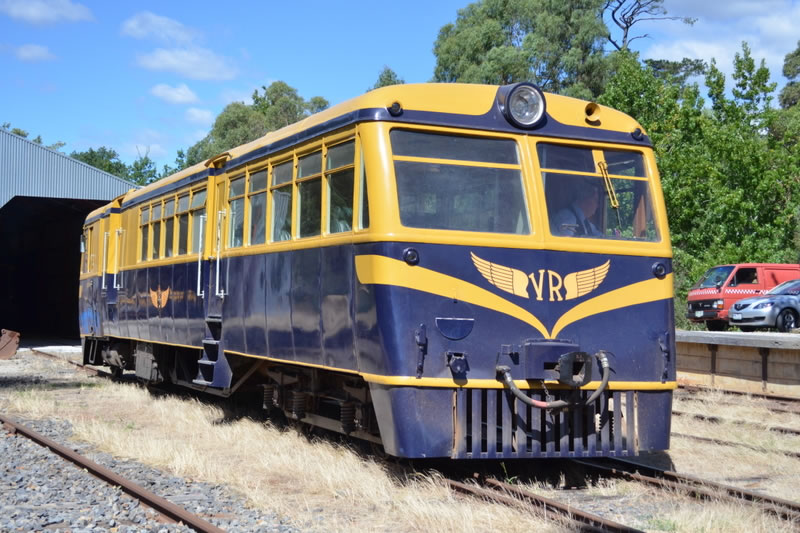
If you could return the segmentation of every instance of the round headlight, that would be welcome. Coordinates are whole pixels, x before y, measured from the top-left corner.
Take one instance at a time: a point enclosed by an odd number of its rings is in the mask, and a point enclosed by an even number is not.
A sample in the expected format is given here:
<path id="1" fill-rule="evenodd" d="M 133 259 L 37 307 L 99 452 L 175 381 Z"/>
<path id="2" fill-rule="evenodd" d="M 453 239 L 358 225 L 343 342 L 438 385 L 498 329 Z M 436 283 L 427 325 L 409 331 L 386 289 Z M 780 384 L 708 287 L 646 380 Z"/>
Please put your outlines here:
<path id="1" fill-rule="evenodd" d="M 522 84 L 513 89 L 507 99 L 506 104 L 506 116 L 512 123 L 519 127 L 528 128 L 533 126 L 539 122 L 544 115 L 545 107 L 545 103 L 543 95 L 539 89 L 532 85 Z"/>

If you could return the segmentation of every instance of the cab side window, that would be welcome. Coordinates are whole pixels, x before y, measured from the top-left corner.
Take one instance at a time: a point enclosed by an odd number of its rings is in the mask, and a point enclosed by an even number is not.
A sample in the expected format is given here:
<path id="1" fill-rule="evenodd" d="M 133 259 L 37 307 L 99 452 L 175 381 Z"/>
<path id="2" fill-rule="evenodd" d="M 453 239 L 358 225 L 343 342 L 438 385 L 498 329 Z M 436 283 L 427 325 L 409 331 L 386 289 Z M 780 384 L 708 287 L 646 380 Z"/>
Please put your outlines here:
<path id="1" fill-rule="evenodd" d="M 740 268 L 735 274 L 733 286 L 758 284 L 759 282 L 756 268 Z"/>

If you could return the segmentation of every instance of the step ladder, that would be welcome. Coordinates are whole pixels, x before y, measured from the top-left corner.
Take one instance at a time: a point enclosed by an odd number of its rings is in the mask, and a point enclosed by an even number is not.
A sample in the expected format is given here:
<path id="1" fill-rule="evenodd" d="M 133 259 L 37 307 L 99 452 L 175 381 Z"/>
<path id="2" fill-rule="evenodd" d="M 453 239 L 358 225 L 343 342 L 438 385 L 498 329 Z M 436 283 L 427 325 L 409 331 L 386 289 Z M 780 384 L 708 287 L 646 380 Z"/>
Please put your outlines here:
<path id="1" fill-rule="evenodd" d="M 222 346 L 222 317 L 218 315 L 208 315 L 205 320 L 206 328 L 206 335 L 202 341 L 203 347 L 202 355 L 198 361 L 198 370 L 196 378 L 192 380 L 192 384 L 208 387 L 227 389 L 231 387 L 232 373 Z"/>

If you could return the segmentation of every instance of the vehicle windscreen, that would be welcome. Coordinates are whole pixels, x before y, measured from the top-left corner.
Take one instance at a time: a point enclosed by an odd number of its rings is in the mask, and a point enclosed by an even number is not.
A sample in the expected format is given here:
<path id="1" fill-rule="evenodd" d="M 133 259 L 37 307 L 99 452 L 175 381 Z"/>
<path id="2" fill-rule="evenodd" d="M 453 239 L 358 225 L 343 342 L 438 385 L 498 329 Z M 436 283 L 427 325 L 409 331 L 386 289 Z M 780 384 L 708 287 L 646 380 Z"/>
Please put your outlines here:
<path id="1" fill-rule="evenodd" d="M 405 227 L 513 234 L 530 234 L 530 226 L 516 142 L 509 139 L 484 138 L 449 135 L 395 129 L 390 132 L 401 222 Z"/>
<path id="2" fill-rule="evenodd" d="M 692 288 L 694 289 L 715 287 L 720 283 L 724 283 L 727 279 L 734 268 L 734 266 L 720 266 L 709 269 Z"/>
<path id="3" fill-rule="evenodd" d="M 767 292 L 767 294 L 778 295 L 796 295 L 800 294 L 800 280 L 792 280 L 781 283 Z"/>
<path id="4" fill-rule="evenodd" d="M 545 193 L 551 234 L 557 236 L 657 242 L 660 238 L 653 209 L 651 189 L 643 154 L 636 151 L 576 146 L 539 142 L 536 147 Z"/>

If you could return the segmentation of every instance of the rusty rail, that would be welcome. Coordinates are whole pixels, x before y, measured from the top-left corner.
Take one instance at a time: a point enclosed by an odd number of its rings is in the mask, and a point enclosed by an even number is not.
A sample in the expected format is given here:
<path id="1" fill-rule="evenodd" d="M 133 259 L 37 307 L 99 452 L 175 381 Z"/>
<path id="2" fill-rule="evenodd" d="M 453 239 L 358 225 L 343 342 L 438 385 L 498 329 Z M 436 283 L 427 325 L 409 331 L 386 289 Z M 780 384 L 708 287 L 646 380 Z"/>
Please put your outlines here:
<path id="1" fill-rule="evenodd" d="M 743 501 L 748 501 L 766 513 L 772 514 L 784 519 L 800 522 L 800 504 L 786 500 L 767 496 L 762 494 L 732 486 L 718 483 L 688 475 L 661 469 L 618 458 L 602 459 L 603 463 L 579 459 L 573 459 L 575 463 L 604 473 L 611 476 L 673 489 L 685 492 L 699 498 L 711 500 L 726 500 L 736 503 Z"/>
<path id="2" fill-rule="evenodd" d="M 582 511 L 573 507 L 509 484 L 492 479 L 485 480 L 485 484 L 491 488 L 468 484 L 445 478 L 446 483 L 454 490 L 510 506 L 518 507 L 527 503 L 539 508 L 545 513 L 554 512 L 560 520 L 569 521 L 573 526 L 576 521 L 580 527 L 576 530 L 584 532 L 644 533 L 642 531 L 604 518 L 600 516 Z"/>
<path id="3" fill-rule="evenodd" d="M 149 506 L 175 522 L 182 523 L 202 533 L 224 533 L 224 531 L 196 515 L 177 505 L 151 492 L 131 481 L 42 435 L 4 415 L 0 414 L 0 421 L 13 432 L 18 433 L 49 449 L 106 482 L 118 486 L 125 492 Z"/>

